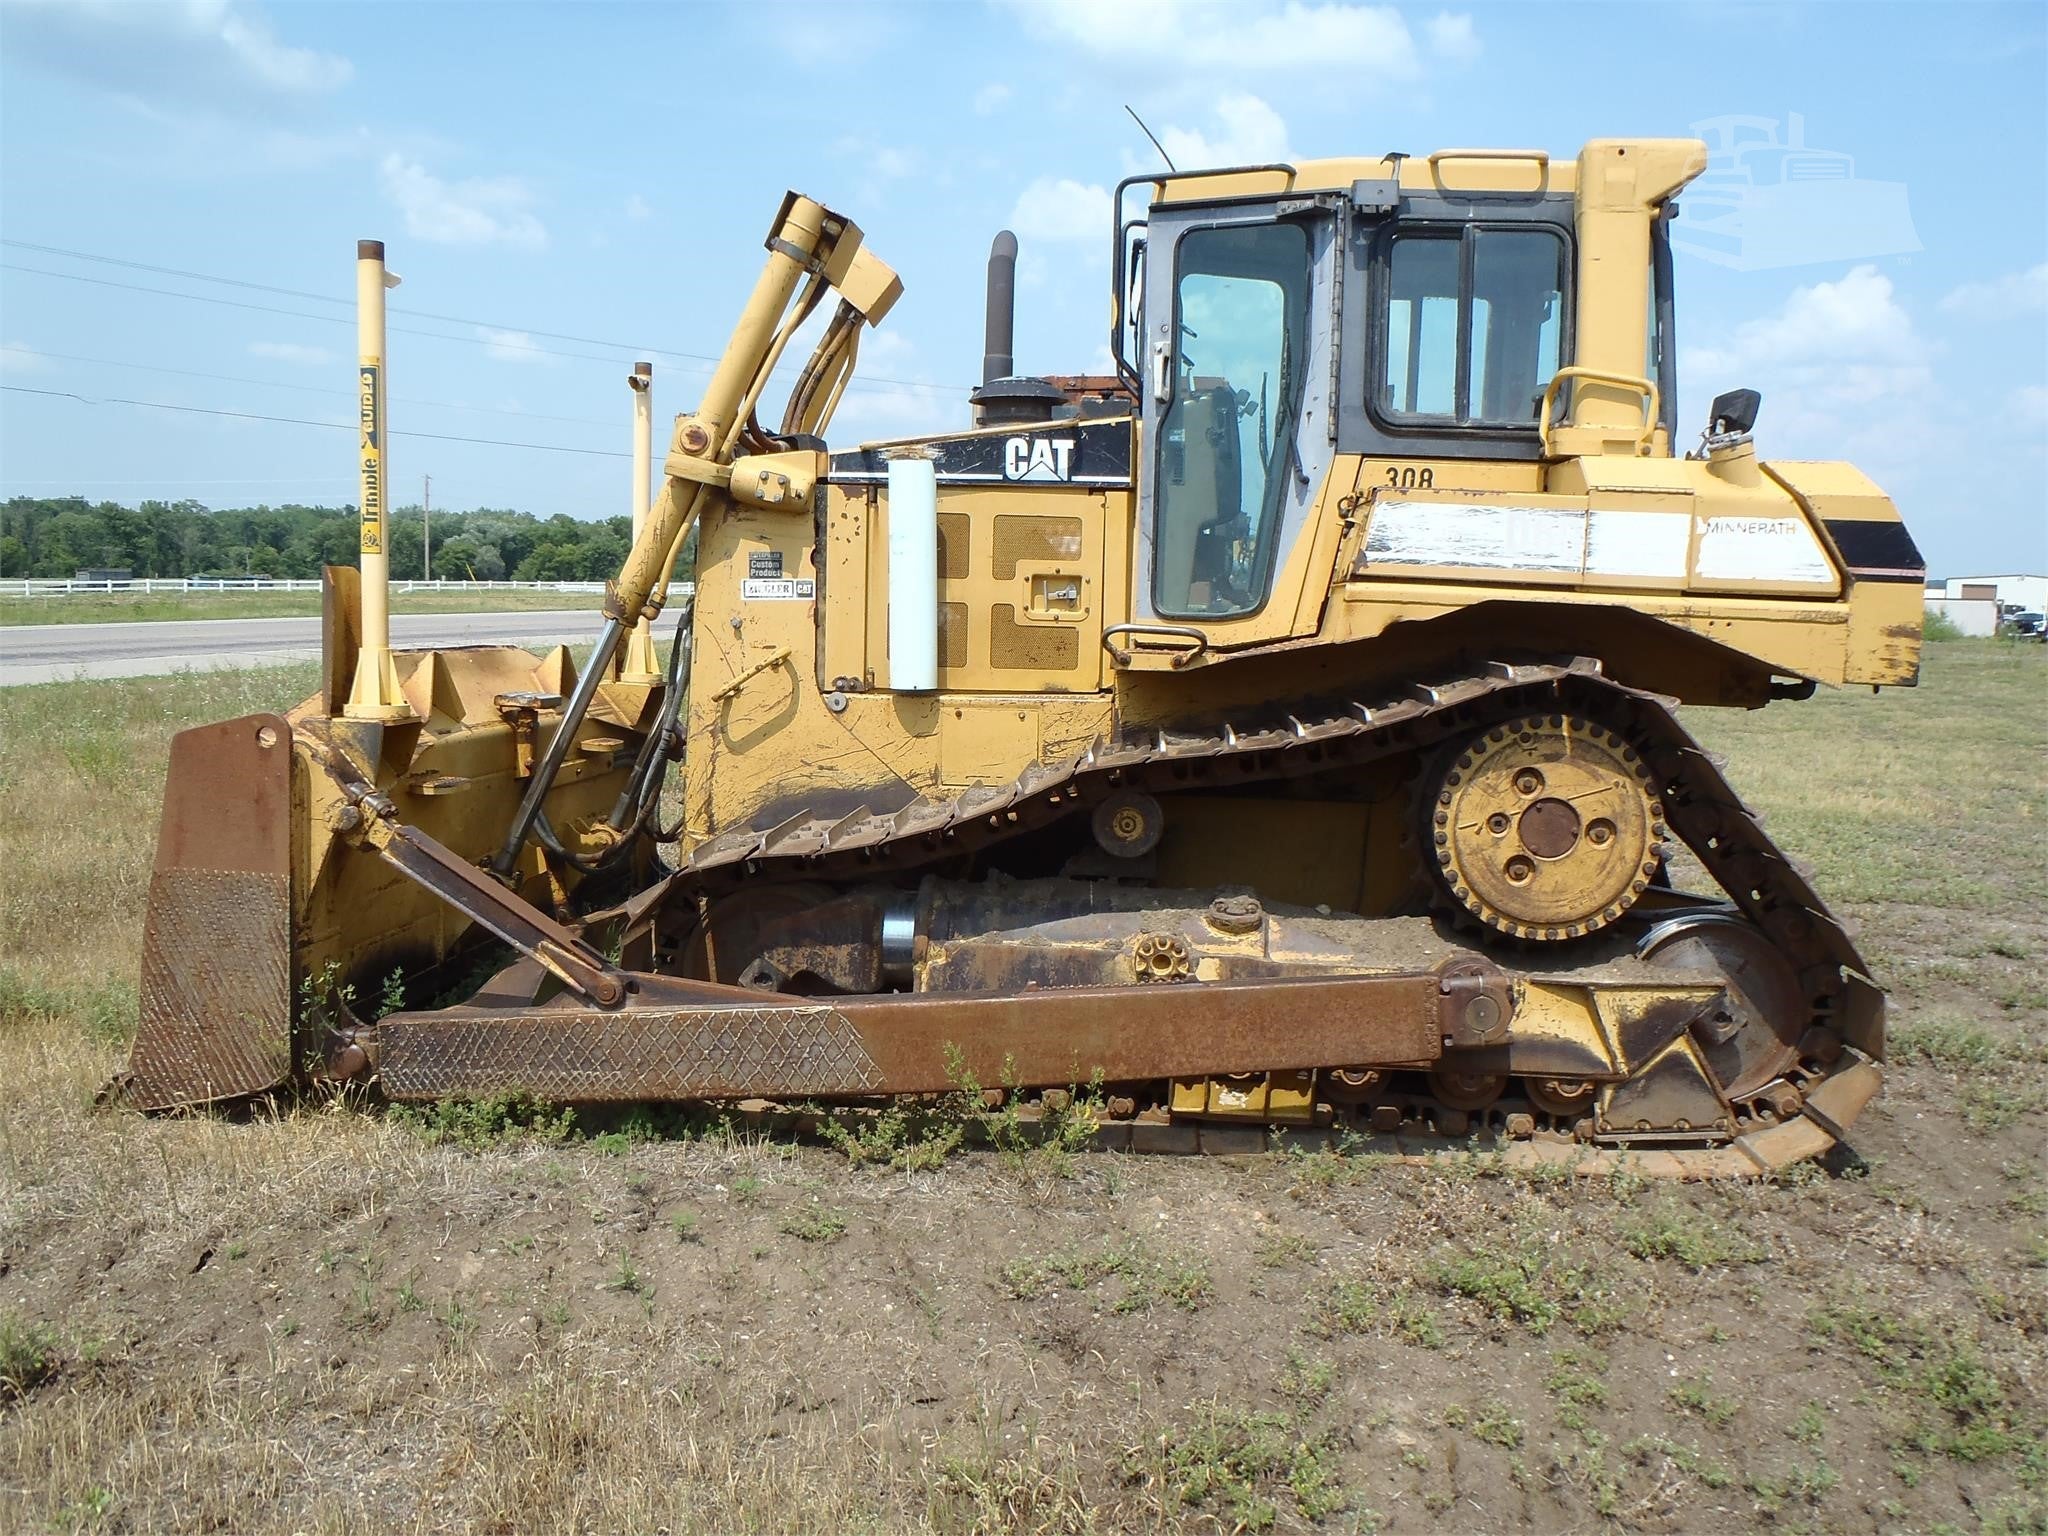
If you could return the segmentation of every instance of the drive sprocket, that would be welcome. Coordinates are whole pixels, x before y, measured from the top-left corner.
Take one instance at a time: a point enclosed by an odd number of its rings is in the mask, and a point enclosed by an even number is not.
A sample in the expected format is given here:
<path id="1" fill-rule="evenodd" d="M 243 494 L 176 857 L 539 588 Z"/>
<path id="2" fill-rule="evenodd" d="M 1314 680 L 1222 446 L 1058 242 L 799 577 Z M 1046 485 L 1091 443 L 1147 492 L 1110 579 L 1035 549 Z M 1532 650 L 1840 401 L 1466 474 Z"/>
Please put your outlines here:
<path id="1" fill-rule="evenodd" d="M 1666 833 L 1663 812 L 1645 762 L 1624 737 L 1583 716 L 1560 713 L 1517 717 L 1483 729 L 1440 760 L 1426 807 L 1426 845 L 1444 893 L 1479 922 L 1509 937 L 1547 941 L 1577 938 L 1612 924 L 1633 906 L 1661 865 Z"/>

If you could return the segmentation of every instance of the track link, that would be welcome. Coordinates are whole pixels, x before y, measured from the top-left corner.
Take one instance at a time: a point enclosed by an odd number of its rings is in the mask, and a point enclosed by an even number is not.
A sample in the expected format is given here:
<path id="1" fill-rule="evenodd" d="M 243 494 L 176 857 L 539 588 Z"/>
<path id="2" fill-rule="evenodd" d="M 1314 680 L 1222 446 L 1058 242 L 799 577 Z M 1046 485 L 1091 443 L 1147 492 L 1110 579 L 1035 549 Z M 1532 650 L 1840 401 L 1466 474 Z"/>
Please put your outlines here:
<path id="1" fill-rule="evenodd" d="M 1756 1175 L 1817 1155 L 1836 1142 L 1882 1084 L 1883 998 L 1846 931 L 1729 786 L 1718 765 L 1676 718 L 1672 700 L 1609 680 L 1596 659 L 1574 659 L 1523 664 L 1500 662 L 1406 688 L 1392 698 L 1305 705 L 1253 725 L 1130 731 L 1099 739 L 1081 754 L 1031 767 L 1008 784 L 977 787 L 886 815 L 859 810 L 837 819 L 798 817 L 773 828 L 725 833 L 697 847 L 673 878 L 669 894 L 715 896 L 758 881 L 870 879 L 978 851 L 1075 814 L 1120 791 L 1161 795 L 1298 776 L 1433 748 L 1473 730 L 1516 716 L 1581 715 L 1625 736 L 1647 764 L 1671 832 L 1689 848 L 1746 918 L 1769 936 L 1795 966 L 1808 1005 L 1809 1023 L 1783 1092 L 1737 1102 L 1734 1134 L 1683 1146 L 1624 1147 L 1541 1140 L 1503 1141 L 1507 1159 L 1599 1171 L 1624 1157 L 1641 1172 L 1691 1178 Z M 1148 1129 L 1142 1123 L 1104 1126 L 1108 1144 L 1184 1151 L 1250 1151 L 1269 1134 L 1258 1126 L 1177 1123 Z M 1297 1145 L 1305 1132 L 1274 1126 L 1272 1134 Z"/>

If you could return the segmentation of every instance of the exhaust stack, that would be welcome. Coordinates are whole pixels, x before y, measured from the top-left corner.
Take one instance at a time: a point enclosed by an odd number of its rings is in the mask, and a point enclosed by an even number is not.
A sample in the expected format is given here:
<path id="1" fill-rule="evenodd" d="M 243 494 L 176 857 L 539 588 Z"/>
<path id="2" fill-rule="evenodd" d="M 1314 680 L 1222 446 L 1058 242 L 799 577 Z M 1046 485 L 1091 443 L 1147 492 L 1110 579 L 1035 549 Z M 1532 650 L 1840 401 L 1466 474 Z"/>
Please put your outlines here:
<path id="1" fill-rule="evenodd" d="M 985 385 L 996 380 L 1011 377 L 1014 372 L 1014 313 L 1015 275 L 1018 244 L 1013 232 L 1002 230 L 993 240 L 988 261 L 984 356 L 981 382 Z"/>
<path id="2" fill-rule="evenodd" d="M 1042 379 L 1019 378 L 1015 373 L 1014 340 L 1015 275 L 1018 244 L 1014 233 L 1004 229 L 993 239 L 988 263 L 984 353 L 981 384 L 969 394 L 976 427 L 1040 423 L 1054 419 L 1066 398 L 1062 390 Z"/>

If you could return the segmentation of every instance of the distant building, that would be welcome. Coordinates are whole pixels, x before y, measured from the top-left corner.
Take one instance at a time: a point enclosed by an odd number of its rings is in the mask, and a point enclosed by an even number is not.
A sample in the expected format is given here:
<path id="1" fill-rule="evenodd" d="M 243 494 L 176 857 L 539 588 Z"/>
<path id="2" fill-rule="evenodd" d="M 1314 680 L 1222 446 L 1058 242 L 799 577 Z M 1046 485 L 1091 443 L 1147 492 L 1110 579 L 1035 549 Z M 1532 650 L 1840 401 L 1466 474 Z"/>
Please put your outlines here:
<path id="1" fill-rule="evenodd" d="M 1977 599 L 1994 601 L 2001 609 L 2035 612 L 2048 611 L 2048 574 L 2003 574 L 1957 577 L 1949 578 L 1941 584 L 1940 596 L 1952 599 Z"/>

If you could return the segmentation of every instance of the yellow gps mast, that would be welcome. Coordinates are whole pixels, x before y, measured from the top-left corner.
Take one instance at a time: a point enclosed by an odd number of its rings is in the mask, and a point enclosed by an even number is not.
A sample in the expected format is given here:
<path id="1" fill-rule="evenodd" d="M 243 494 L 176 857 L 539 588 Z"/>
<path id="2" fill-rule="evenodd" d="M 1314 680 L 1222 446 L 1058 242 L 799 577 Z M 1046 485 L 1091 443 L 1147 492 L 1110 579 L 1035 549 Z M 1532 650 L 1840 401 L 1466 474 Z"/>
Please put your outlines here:
<path id="1" fill-rule="evenodd" d="M 388 722 L 412 718 L 414 712 L 400 690 L 390 646 L 387 503 L 388 467 L 386 461 L 385 290 L 401 281 L 386 270 L 383 242 L 364 239 L 357 244 L 357 295 L 359 346 L 360 505 L 361 639 L 358 662 L 345 715 L 350 720 Z"/>

